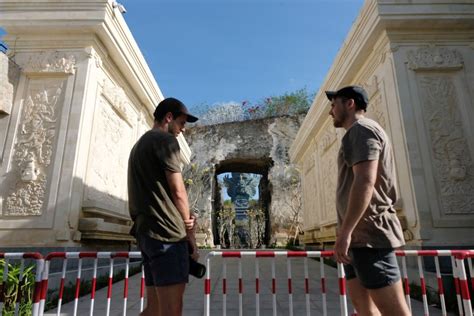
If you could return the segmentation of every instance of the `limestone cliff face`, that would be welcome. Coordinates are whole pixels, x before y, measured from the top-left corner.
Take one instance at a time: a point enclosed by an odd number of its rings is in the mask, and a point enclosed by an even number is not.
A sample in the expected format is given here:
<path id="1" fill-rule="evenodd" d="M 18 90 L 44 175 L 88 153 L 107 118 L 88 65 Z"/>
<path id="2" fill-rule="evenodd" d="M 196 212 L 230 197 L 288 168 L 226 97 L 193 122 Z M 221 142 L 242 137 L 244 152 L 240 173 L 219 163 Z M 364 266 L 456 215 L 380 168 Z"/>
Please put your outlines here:
<path id="1" fill-rule="evenodd" d="M 305 115 L 291 117 L 286 116 L 207 126 L 200 126 L 190 127 L 186 133 L 186 139 L 193 153 L 191 163 L 204 168 L 209 168 L 214 175 L 225 172 L 240 172 L 259 173 L 264 176 L 262 188 L 266 188 L 266 192 L 260 192 L 269 218 L 268 232 L 272 236 L 279 232 L 286 232 L 291 229 L 291 223 L 294 219 L 299 205 L 295 201 L 300 201 L 299 182 L 299 177 L 294 167 L 290 165 L 288 151 Z M 216 206 L 212 204 L 214 183 L 206 189 L 196 206 L 207 218 L 212 219 Z"/>

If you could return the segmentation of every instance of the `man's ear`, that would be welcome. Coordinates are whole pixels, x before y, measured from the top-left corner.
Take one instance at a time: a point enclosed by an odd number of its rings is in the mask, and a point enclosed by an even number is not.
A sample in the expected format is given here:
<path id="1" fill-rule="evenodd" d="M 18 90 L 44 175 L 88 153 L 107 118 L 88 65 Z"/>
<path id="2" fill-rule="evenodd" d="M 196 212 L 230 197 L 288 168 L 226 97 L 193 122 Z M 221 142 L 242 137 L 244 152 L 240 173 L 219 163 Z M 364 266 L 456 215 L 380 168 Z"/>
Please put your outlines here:
<path id="1" fill-rule="evenodd" d="M 348 99 L 347 105 L 348 109 L 354 109 L 354 111 L 358 110 L 356 108 L 356 104 L 354 100 L 355 99 Z"/>
<path id="2" fill-rule="evenodd" d="M 169 113 L 166 113 L 165 117 L 165 121 L 166 123 L 170 123 L 173 119 L 173 114 L 171 112 L 167 112 Z"/>

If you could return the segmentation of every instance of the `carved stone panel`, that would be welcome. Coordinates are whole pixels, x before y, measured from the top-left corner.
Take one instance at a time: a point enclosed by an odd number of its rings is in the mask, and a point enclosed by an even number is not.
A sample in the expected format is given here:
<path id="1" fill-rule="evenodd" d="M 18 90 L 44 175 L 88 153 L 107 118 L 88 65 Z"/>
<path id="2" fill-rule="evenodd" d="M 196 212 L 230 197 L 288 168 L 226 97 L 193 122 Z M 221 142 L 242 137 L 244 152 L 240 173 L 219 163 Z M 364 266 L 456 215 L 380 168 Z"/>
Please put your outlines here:
<path id="1" fill-rule="evenodd" d="M 429 135 L 431 143 L 432 156 L 439 193 L 439 200 L 443 214 L 474 214 L 474 169 L 473 158 L 468 146 L 468 136 L 463 125 L 463 120 L 460 109 L 461 104 L 458 99 L 455 86 L 451 77 L 439 75 L 435 76 L 424 75 L 419 77 L 419 81 L 423 95 L 422 108 L 427 131 Z"/>
<path id="2" fill-rule="evenodd" d="M 31 80 L 26 93 L 26 97 L 21 110 L 20 121 L 16 134 L 13 155 L 13 166 L 11 172 L 12 178 L 18 179 L 6 197 L 6 208 L 2 215 L 13 216 L 41 215 L 45 196 L 48 172 L 54 150 L 55 139 L 57 133 L 58 119 L 62 104 L 64 80 L 58 79 Z"/>
<path id="3" fill-rule="evenodd" d="M 408 64 L 409 68 L 413 70 L 417 70 L 458 69 L 463 67 L 463 60 L 462 56 L 460 52 L 454 49 L 445 48 L 441 47 L 430 47 L 426 48 L 421 48 L 414 51 L 409 51 L 407 56 L 408 58 Z"/>
<path id="4" fill-rule="evenodd" d="M 116 110 L 105 98 L 101 98 L 96 111 L 94 120 L 93 135 L 89 157 L 88 173 L 87 178 L 86 200 L 93 201 L 99 204 L 101 208 L 105 208 L 111 211 L 120 212 L 124 212 L 127 198 L 126 193 L 127 169 L 127 165 L 129 153 L 134 136 L 133 129 Z"/>
<path id="5" fill-rule="evenodd" d="M 74 53 L 55 51 L 42 51 L 44 52 L 39 52 L 24 54 L 15 55 L 15 62 L 19 65 L 25 73 L 57 73 L 74 74 L 76 67 L 77 57 Z"/>

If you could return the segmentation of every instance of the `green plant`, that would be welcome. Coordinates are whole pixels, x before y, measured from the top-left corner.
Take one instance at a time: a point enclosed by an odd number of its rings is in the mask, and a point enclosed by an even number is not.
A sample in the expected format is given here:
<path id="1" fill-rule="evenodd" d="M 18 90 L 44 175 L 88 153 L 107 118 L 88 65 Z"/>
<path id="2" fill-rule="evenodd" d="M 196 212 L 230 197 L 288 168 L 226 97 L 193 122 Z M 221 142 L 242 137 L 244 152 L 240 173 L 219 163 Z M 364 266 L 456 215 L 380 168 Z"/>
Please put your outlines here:
<path id="1" fill-rule="evenodd" d="M 19 315 L 31 315 L 33 302 L 32 301 L 35 282 L 34 265 L 29 265 L 23 268 L 23 272 L 20 264 L 12 264 L 8 263 L 8 275 L 5 283 L 2 282 L 3 297 L 4 301 L 3 314 L 5 316 L 14 315 L 17 302 L 19 306 Z M 0 262 L 0 280 L 4 280 L 4 274 L 5 260 L 1 259 Z"/>

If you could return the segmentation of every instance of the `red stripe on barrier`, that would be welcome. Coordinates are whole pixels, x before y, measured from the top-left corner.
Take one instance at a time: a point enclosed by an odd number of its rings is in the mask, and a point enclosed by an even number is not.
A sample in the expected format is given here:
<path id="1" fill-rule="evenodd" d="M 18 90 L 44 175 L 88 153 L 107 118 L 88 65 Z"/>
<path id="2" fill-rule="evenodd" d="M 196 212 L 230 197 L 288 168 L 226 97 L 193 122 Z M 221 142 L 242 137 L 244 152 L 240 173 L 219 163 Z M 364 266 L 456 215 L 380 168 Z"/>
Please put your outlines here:
<path id="1" fill-rule="evenodd" d="M 235 257 L 233 258 L 237 257 L 240 258 L 241 256 L 241 252 L 233 251 L 227 251 L 229 252 L 225 251 L 227 252 L 222 252 L 222 257 Z"/>
<path id="2" fill-rule="evenodd" d="M 77 277 L 76 282 L 75 295 L 75 299 L 79 298 L 80 290 L 80 279 L 78 278 Z"/>
<path id="3" fill-rule="evenodd" d="M 60 282 L 60 288 L 59 295 L 59 299 L 62 299 L 63 298 L 64 288 L 64 283 L 65 281 L 63 277 Z"/>
<path id="4" fill-rule="evenodd" d="M 290 279 L 288 279 L 288 293 L 291 294 L 292 294 L 292 280 Z"/>
<path id="5" fill-rule="evenodd" d="M 91 299 L 95 299 L 96 285 L 96 278 L 93 278 L 92 283 Z"/>
<path id="6" fill-rule="evenodd" d="M 112 253 L 111 257 L 114 258 L 129 258 L 129 252 L 114 252 L 116 253 Z"/>
<path id="7" fill-rule="evenodd" d="M 467 280 L 464 280 L 460 279 L 459 281 L 461 292 L 461 296 L 463 300 L 470 300 L 470 296 L 468 283 Z"/>
<path id="8" fill-rule="evenodd" d="M 401 250 L 396 250 L 395 252 L 396 256 L 400 256 L 401 257 L 406 256 L 406 255 L 405 251 Z"/>
<path id="9" fill-rule="evenodd" d="M 209 295 L 211 290 L 211 288 L 210 279 L 205 279 L 204 287 L 204 291 L 206 295 Z"/>
<path id="10" fill-rule="evenodd" d="M 321 257 L 333 257 L 334 255 L 334 251 L 321 251 Z"/>
<path id="11" fill-rule="evenodd" d="M 239 294 L 243 293 L 243 285 L 242 280 L 243 279 L 239 278 Z"/>
<path id="12" fill-rule="evenodd" d="M 405 294 L 408 295 L 410 294 L 410 290 L 408 278 L 404 278 L 404 282 Z"/>
<path id="13" fill-rule="evenodd" d="M 109 276 L 108 286 L 107 295 L 107 299 L 110 299 L 111 298 L 112 290 L 112 283 L 113 279 L 110 277 Z"/>
<path id="14" fill-rule="evenodd" d="M 456 294 L 458 294 L 459 296 L 460 292 L 460 289 L 459 278 L 455 277 L 454 279 L 455 287 Z"/>
<path id="15" fill-rule="evenodd" d="M 425 280 L 424 278 L 420 278 L 420 283 L 421 287 L 422 295 L 426 295 L 426 287 Z"/>
<path id="16" fill-rule="evenodd" d="M 308 294 L 309 294 L 309 281 L 306 277 L 305 279 L 305 293 Z"/>
<path id="17" fill-rule="evenodd" d="M 46 298 L 48 285 L 48 280 L 46 279 L 47 280 L 43 280 L 42 279 L 41 284 L 40 299 L 43 300 L 47 299 Z M 36 287 L 35 290 L 36 292 Z"/>
<path id="18" fill-rule="evenodd" d="M 326 293 L 326 285 L 325 278 L 321 278 L 321 289 L 322 293 Z"/>
<path id="19" fill-rule="evenodd" d="M 97 258 L 97 252 L 80 252 L 79 254 L 79 258 Z"/>
<path id="20" fill-rule="evenodd" d="M 125 278 L 124 289 L 124 298 L 128 298 L 128 283 L 129 279 L 127 278 Z"/>
<path id="21" fill-rule="evenodd" d="M 307 252 L 305 251 L 288 251 L 287 253 L 287 257 L 307 257 Z"/>
<path id="22" fill-rule="evenodd" d="M 275 257 L 275 253 L 272 251 L 257 251 L 256 253 L 256 257 Z"/>
<path id="23" fill-rule="evenodd" d="M 42 289 L 42 282 L 35 282 L 34 292 L 33 297 L 33 303 L 39 303 L 41 299 L 43 290 Z"/>
<path id="24" fill-rule="evenodd" d="M 274 277 L 272 280 L 272 294 L 275 294 L 276 292 L 276 281 Z"/>
<path id="25" fill-rule="evenodd" d="M 227 283 L 225 277 L 223 280 L 223 294 L 227 294 L 227 285 L 226 285 Z"/>
<path id="26" fill-rule="evenodd" d="M 259 280 L 260 279 L 256 278 L 256 294 L 259 294 Z"/>
<path id="27" fill-rule="evenodd" d="M 438 283 L 438 291 L 439 295 L 444 295 L 444 288 L 442 280 L 439 276 L 437 279 Z"/>
<path id="28" fill-rule="evenodd" d="M 344 278 L 339 278 L 339 285 L 340 291 L 340 295 L 346 295 L 346 283 Z"/>
<path id="29" fill-rule="evenodd" d="M 140 294 L 140 298 L 143 298 L 144 297 L 145 281 L 145 280 L 142 276 L 141 281 Z"/>
<path id="30" fill-rule="evenodd" d="M 49 261 L 50 260 L 54 258 L 66 258 L 66 252 L 51 252 L 53 253 L 49 253 L 45 258 L 45 260 Z"/>

